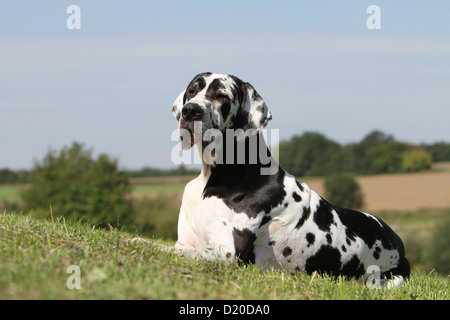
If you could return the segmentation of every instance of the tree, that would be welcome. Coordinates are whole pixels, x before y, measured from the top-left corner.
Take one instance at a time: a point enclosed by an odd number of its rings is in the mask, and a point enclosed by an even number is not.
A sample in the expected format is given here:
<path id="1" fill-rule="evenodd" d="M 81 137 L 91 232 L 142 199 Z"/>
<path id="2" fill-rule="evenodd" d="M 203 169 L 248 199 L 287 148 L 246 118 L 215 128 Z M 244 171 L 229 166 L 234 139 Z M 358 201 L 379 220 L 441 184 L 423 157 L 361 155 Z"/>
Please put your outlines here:
<path id="1" fill-rule="evenodd" d="M 58 153 L 50 150 L 41 163 L 37 162 L 30 173 L 30 188 L 23 193 L 23 199 L 27 210 L 49 210 L 49 206 L 52 206 L 53 214 L 70 218 L 86 218 L 92 223 L 102 226 L 121 224 L 125 225 L 133 220 L 133 213 L 131 202 L 127 197 L 131 190 L 127 175 L 118 169 L 117 160 L 113 160 L 103 153 L 95 161 L 92 157 L 92 150 L 86 150 L 82 144 L 74 142 L 70 148 L 65 147 Z"/>
<path id="2" fill-rule="evenodd" d="M 335 164 L 342 147 L 337 143 L 328 139 L 322 134 L 311 132 L 307 132 L 300 136 L 295 136 L 288 141 L 280 143 L 279 147 L 280 161 L 282 167 L 292 174 L 299 176 L 322 176 L 336 171 Z"/>
<path id="3" fill-rule="evenodd" d="M 325 180 L 325 197 L 329 202 L 342 207 L 354 209 L 360 209 L 363 205 L 363 196 L 362 191 L 359 185 L 351 174 L 337 174 L 328 176 Z"/>
<path id="4" fill-rule="evenodd" d="M 353 151 L 354 159 L 354 168 L 353 172 L 362 174 L 366 174 L 370 172 L 371 162 L 371 158 L 367 154 L 370 149 L 377 145 L 382 144 L 391 143 L 395 141 L 392 135 L 388 135 L 379 130 L 373 130 L 363 138 L 361 142 L 353 144 L 348 147 Z"/>
<path id="5" fill-rule="evenodd" d="M 369 165 L 367 173 L 373 174 L 386 173 L 396 173 L 402 171 L 402 158 L 405 151 L 409 149 L 409 145 L 403 143 L 397 142 L 387 142 L 383 143 L 379 143 L 369 149 L 366 153 L 366 155 L 369 160 Z"/>
<path id="6" fill-rule="evenodd" d="M 442 142 L 438 142 L 430 145 L 424 144 L 423 143 L 420 147 L 424 149 L 429 152 L 432 156 L 433 162 L 437 162 L 450 161 L 450 143 Z"/>

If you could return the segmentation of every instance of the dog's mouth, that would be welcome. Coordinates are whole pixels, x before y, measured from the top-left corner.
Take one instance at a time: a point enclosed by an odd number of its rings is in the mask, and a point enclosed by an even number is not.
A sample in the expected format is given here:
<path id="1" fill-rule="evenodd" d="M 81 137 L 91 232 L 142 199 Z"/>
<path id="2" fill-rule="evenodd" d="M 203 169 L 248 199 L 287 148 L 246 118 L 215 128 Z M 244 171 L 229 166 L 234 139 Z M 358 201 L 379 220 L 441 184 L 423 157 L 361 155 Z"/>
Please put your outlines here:
<path id="1" fill-rule="evenodd" d="M 186 139 L 186 137 L 182 135 L 180 135 L 180 139 L 182 147 L 182 149 L 186 150 L 192 148 L 195 143 L 194 142 L 194 136 L 193 132 L 189 129 L 187 129 L 188 132 L 190 137 L 188 138 L 190 139 Z"/>
<path id="2" fill-rule="evenodd" d="M 179 124 L 180 134 L 180 138 L 182 149 L 187 150 L 193 147 L 197 143 L 202 142 L 203 132 L 204 129 L 202 121 L 188 121 L 181 119 Z"/>

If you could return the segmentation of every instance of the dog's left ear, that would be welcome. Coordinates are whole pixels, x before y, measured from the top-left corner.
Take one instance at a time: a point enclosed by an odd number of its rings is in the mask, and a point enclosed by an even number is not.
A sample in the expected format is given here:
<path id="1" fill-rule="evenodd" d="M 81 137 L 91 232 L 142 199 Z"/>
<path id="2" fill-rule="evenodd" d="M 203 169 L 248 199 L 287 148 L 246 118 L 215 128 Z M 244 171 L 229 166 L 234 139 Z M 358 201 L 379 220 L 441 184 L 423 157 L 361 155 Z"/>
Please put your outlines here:
<path id="1" fill-rule="evenodd" d="M 181 114 L 182 109 L 184 104 L 184 100 L 185 90 L 183 90 L 176 99 L 173 104 L 172 109 L 172 113 L 178 122 L 180 120 Z"/>
<path id="2" fill-rule="evenodd" d="M 256 129 L 257 131 L 267 126 L 268 122 L 272 119 L 272 115 L 261 96 L 257 93 L 253 86 L 249 83 L 242 83 L 244 95 L 240 110 L 238 112 L 234 120 L 234 128 L 242 128 L 245 132 L 249 129 Z"/>

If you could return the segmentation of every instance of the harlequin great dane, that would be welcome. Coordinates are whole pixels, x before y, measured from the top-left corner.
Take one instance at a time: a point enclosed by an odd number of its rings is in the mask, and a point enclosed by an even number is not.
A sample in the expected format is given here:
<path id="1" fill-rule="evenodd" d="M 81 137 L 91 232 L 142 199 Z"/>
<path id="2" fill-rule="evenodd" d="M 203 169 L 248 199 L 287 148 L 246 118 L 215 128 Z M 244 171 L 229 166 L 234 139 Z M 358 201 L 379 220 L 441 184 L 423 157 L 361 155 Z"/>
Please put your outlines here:
<path id="1" fill-rule="evenodd" d="M 178 222 L 178 240 L 175 246 L 175 251 L 191 257 L 199 256 L 206 259 L 237 260 L 244 263 L 252 263 L 265 268 L 283 269 L 293 273 L 305 270 L 309 275 L 315 271 L 351 277 L 367 276 L 366 271 L 370 266 L 376 266 L 387 281 L 388 287 L 399 285 L 409 276 L 410 269 L 401 239 L 385 222 L 369 214 L 339 207 L 328 202 L 308 187 L 280 168 L 271 156 L 260 131 L 268 124 L 272 116 L 264 101 L 251 84 L 230 75 L 211 73 L 203 73 L 196 76 L 174 102 L 172 112 L 179 124 L 182 149 L 190 149 L 195 143 L 200 151 L 202 162 L 202 170 L 199 176 L 187 184 L 184 191 Z M 224 134 L 220 138 L 222 148 L 208 149 L 208 145 L 213 139 L 204 139 L 210 129 Z M 270 157 L 270 162 L 264 162 L 258 157 L 250 159 L 255 152 Z M 220 150 L 222 157 L 219 162 L 216 154 Z M 262 171 L 273 166 L 277 170 Z M 239 133 L 232 135 L 224 133 L 230 131 Z"/>

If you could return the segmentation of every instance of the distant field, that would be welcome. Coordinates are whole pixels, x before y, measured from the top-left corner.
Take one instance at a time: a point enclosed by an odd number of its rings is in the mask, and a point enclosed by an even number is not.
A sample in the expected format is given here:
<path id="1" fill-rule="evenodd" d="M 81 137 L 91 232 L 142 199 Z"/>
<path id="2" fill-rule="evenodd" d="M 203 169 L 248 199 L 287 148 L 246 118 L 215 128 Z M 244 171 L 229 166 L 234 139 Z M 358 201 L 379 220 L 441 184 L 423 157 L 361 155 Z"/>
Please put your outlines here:
<path id="1" fill-rule="evenodd" d="M 450 207 L 450 172 L 430 172 L 426 173 L 406 174 L 382 175 L 356 177 L 362 189 L 365 203 L 364 210 L 369 211 L 392 210 L 418 210 L 426 208 L 446 208 Z M 323 178 L 311 179 L 306 178 L 299 180 L 306 182 L 310 187 L 321 195 L 324 195 Z"/>
<path id="2" fill-rule="evenodd" d="M 4 202 L 5 201 L 15 201 L 20 199 L 21 195 L 21 191 L 27 188 L 29 186 L 26 184 L 18 184 L 14 185 L 0 185 L 0 203 Z"/>
<path id="3" fill-rule="evenodd" d="M 136 178 L 130 179 L 133 187 L 132 197 L 137 199 L 146 197 L 153 198 L 157 196 L 162 193 L 174 193 L 178 194 L 178 200 L 181 201 L 181 195 L 183 191 L 186 184 L 196 176 L 170 176 L 168 177 L 158 177 Z"/>

